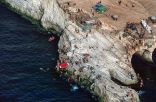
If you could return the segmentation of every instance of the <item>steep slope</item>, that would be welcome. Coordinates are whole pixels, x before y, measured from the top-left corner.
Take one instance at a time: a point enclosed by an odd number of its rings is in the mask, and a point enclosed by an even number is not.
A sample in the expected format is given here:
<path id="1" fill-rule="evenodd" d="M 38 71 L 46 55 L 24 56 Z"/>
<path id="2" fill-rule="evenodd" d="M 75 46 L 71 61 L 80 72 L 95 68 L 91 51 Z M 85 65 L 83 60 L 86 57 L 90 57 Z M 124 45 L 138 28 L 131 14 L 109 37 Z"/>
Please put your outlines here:
<path id="1" fill-rule="evenodd" d="M 73 73 L 71 77 L 77 82 L 81 81 L 76 79 L 79 75 L 81 79 L 88 79 L 85 85 L 89 88 L 90 91 L 96 94 L 100 97 L 102 101 L 111 102 L 138 102 L 139 98 L 137 92 L 130 88 L 122 85 L 129 85 L 137 83 L 138 81 L 136 74 L 133 69 L 131 65 L 131 60 L 132 56 L 135 52 L 139 51 L 141 56 L 146 54 L 144 50 L 147 49 L 147 45 L 143 44 L 144 43 L 139 44 L 138 40 L 136 40 L 132 37 L 128 36 L 129 37 L 120 37 L 125 33 L 122 31 L 116 32 L 109 26 L 108 22 L 103 22 L 100 29 L 92 29 L 88 31 L 85 31 L 73 21 L 67 17 L 63 10 L 59 6 L 56 0 L 4 0 L 8 3 L 14 8 L 22 13 L 32 17 L 37 20 L 39 20 L 42 25 L 45 29 L 50 29 L 58 31 L 63 33 L 60 38 L 59 45 L 60 60 L 66 60 L 69 64 L 68 70 Z M 154 44 L 147 50 L 153 51 L 155 46 Z M 152 36 L 150 40 L 155 43 L 155 39 L 153 35 L 149 35 Z M 151 54 L 150 52 L 146 55 L 151 59 Z M 140 40 L 146 40 L 145 38 Z M 86 84 L 89 82 L 91 84 Z M 142 18 L 142 14 L 141 15 Z"/>
<path id="2" fill-rule="evenodd" d="M 33 18 L 40 21 L 40 22 L 45 29 L 53 29 L 59 32 L 63 30 L 65 27 L 65 17 L 66 19 L 64 12 L 60 9 L 56 0 L 5 0 L 5 2 L 9 3 L 11 6 L 12 7 L 24 14 Z"/>

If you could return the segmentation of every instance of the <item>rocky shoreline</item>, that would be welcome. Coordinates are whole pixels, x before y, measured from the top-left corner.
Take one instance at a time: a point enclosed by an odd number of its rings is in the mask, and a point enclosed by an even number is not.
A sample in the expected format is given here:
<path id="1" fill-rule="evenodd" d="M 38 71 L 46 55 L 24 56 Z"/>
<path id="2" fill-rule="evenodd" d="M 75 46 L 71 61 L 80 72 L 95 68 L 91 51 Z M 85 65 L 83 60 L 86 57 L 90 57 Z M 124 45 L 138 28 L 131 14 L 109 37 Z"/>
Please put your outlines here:
<path id="1" fill-rule="evenodd" d="M 137 52 L 141 57 L 147 59 L 151 59 L 148 61 L 152 61 L 152 57 L 151 53 L 154 49 L 155 45 L 154 45 L 146 50 L 146 54 L 144 49 L 148 47 L 143 44 L 136 46 L 131 42 L 132 37 L 121 37 L 125 33 L 122 31 L 118 31 L 114 30 L 105 23 L 100 23 L 100 28 L 88 30 L 84 31 L 76 22 L 71 20 L 69 14 L 65 13 L 56 0 L 4 0 L 4 2 L 8 4 L 22 15 L 26 15 L 32 19 L 36 20 L 43 28 L 54 33 L 62 33 L 58 46 L 59 46 L 59 64 L 64 60 L 69 64 L 67 70 L 66 74 L 74 80 L 81 85 L 86 87 L 90 92 L 99 97 L 99 101 L 104 102 L 139 102 L 139 98 L 138 93 L 134 90 L 126 86 L 138 83 L 138 79 L 136 74 L 131 64 L 132 55 Z M 150 40 L 155 42 L 155 38 L 153 36 Z M 138 42 L 133 43 L 137 44 Z M 120 82 L 121 84 L 117 83 Z"/>

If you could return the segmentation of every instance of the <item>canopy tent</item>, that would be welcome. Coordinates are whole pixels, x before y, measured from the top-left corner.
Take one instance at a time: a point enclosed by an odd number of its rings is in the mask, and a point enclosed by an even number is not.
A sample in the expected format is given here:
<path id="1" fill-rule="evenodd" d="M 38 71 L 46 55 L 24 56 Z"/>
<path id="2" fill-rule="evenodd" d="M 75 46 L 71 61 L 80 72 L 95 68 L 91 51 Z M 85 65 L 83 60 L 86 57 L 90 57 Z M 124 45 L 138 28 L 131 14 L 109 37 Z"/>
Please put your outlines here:
<path id="1" fill-rule="evenodd" d="M 95 11 L 98 13 L 104 13 L 107 9 L 107 8 L 104 4 L 100 3 L 97 3 L 94 7 Z"/>

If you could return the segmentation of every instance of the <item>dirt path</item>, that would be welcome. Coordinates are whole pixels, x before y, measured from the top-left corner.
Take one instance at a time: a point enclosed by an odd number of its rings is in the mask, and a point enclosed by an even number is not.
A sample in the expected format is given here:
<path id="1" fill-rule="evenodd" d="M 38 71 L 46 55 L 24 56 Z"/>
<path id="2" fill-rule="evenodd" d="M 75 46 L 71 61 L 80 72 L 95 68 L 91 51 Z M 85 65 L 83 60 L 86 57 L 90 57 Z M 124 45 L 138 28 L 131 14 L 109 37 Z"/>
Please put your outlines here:
<path id="1" fill-rule="evenodd" d="M 156 17 L 156 0 L 137 0 L 138 2 L 142 4 L 149 13 L 151 15 L 155 15 Z"/>

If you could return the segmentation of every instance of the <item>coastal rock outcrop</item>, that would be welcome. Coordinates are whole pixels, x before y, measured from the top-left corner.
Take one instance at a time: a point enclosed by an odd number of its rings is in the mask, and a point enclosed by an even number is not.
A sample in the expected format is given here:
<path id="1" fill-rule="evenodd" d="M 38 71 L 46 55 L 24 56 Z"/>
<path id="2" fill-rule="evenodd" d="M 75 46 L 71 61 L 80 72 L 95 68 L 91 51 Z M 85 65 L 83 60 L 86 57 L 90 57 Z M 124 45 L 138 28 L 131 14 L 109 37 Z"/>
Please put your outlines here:
<path id="1" fill-rule="evenodd" d="M 34 19 L 38 20 L 43 27 L 48 30 L 52 29 L 53 30 L 58 31 L 56 32 L 61 32 L 65 27 L 65 22 L 66 16 L 62 9 L 60 8 L 59 7 L 59 6 L 56 0 L 2 0 L 7 3 L 11 6 L 11 7 L 16 9 L 18 12 L 22 12 L 21 13 L 33 18 Z"/>
<path id="2" fill-rule="evenodd" d="M 129 85 L 137 83 L 137 78 L 135 73 L 129 62 L 127 64 L 124 60 L 124 56 L 125 58 L 127 54 L 122 44 L 118 39 L 114 37 L 113 32 L 112 35 L 108 29 L 104 27 L 99 31 L 93 30 L 90 32 L 84 32 L 77 26 L 73 23 L 69 21 L 69 26 L 65 28 L 65 33 L 61 36 L 59 44 L 59 48 L 64 52 L 63 54 L 60 50 L 60 59 L 64 58 L 65 59 L 70 63 L 69 71 L 70 70 L 80 76 L 89 78 L 90 81 L 93 81 L 92 85 L 87 87 L 90 87 L 93 91 L 94 92 L 104 100 L 102 101 L 111 102 L 121 101 L 130 102 L 134 101 L 135 102 L 139 101 L 138 95 L 137 94 L 134 90 L 127 87 L 125 87 L 118 83 L 121 83 L 125 85 Z M 85 54 L 89 54 L 89 56 L 85 62 Z M 75 29 L 79 29 L 79 33 L 75 33 Z"/>
<path id="3" fill-rule="evenodd" d="M 74 74 L 74 79 L 78 76 L 83 79 L 84 78 L 88 78 L 91 84 L 87 86 L 91 92 L 99 96 L 102 101 L 109 102 L 139 102 L 138 93 L 134 90 L 126 86 L 133 84 L 135 84 L 139 81 L 134 70 L 132 67 L 131 62 L 132 55 L 138 51 L 144 51 L 139 53 L 142 56 L 146 59 L 148 58 L 151 62 L 152 55 L 147 51 L 153 51 L 155 46 L 154 44 L 148 48 L 148 43 L 144 42 L 138 45 L 138 41 L 133 39 L 134 38 L 130 36 L 126 37 L 122 37 L 125 33 L 122 31 L 118 31 L 120 32 L 115 31 L 104 23 L 102 23 L 101 27 L 97 29 L 93 29 L 85 31 L 79 26 L 74 22 L 68 18 L 67 14 L 60 8 L 58 2 L 55 0 L 3 0 L 14 8 L 22 13 L 27 15 L 39 21 L 45 29 L 50 29 L 64 33 L 60 36 L 59 47 L 60 60 L 65 59 L 69 64 L 68 70 Z M 150 37 L 150 42 L 155 42 L 154 37 Z M 144 41 L 147 39 L 143 39 Z M 134 45 L 137 44 L 137 46 Z M 148 50 L 143 49 L 149 49 Z"/>

